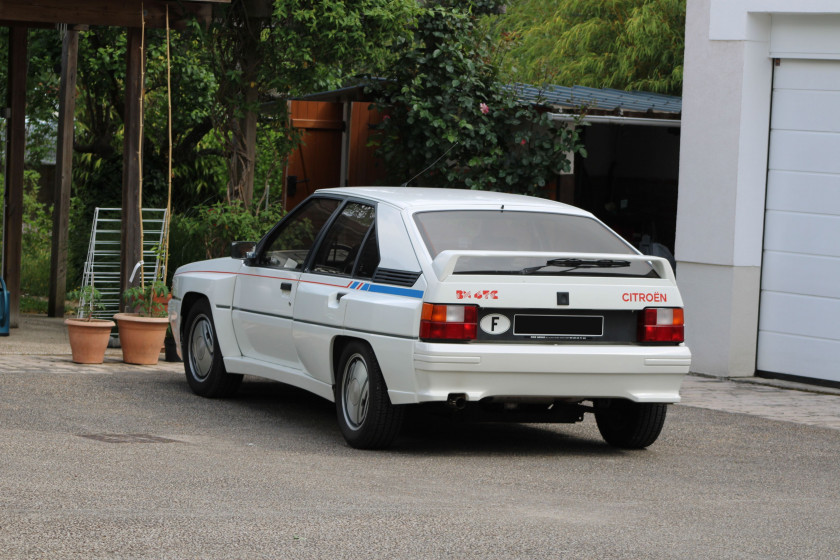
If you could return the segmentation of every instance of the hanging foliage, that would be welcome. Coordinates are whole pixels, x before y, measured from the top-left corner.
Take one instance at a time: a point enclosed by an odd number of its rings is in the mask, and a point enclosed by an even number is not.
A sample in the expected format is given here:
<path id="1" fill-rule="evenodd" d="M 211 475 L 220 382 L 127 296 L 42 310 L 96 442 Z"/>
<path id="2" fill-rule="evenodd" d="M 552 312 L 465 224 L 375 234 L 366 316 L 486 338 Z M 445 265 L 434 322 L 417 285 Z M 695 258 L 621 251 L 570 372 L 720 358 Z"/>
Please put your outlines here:
<path id="1" fill-rule="evenodd" d="M 502 61 L 506 77 L 512 81 L 536 84 L 549 83 L 567 86 L 580 85 L 592 87 L 646 91 L 680 95 L 682 86 L 686 0 L 514 0 L 503 17 L 489 18 L 483 22 L 491 28 L 498 42 L 506 47 Z"/>
<path id="2" fill-rule="evenodd" d="M 485 2 L 480 6 L 450 7 L 439 5 L 423 10 L 412 38 L 399 42 L 399 61 L 393 67 L 388 80 L 375 87 L 379 98 L 376 107 L 385 114 L 377 141 L 393 182 L 416 185 L 453 187 L 539 194 L 548 181 L 571 166 L 568 154 L 582 149 L 575 129 L 551 122 L 547 114 L 536 107 L 518 102 L 515 91 L 500 83 L 497 69 L 492 63 L 492 43 L 475 25 L 477 14 L 498 9 L 498 3 Z"/>

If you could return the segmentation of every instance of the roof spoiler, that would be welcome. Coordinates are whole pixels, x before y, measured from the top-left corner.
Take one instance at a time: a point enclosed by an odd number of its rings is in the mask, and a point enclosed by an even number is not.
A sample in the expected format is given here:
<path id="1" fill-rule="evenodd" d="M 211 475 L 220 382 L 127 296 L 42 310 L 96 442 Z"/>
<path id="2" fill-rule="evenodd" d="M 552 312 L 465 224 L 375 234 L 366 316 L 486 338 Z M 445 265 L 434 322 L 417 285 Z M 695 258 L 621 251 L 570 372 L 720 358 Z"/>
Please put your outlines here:
<path id="1" fill-rule="evenodd" d="M 631 261 L 648 263 L 657 273 L 662 278 L 676 282 L 675 276 L 670 264 L 665 258 L 639 254 L 580 253 L 564 252 L 531 252 L 509 251 L 459 250 L 445 250 L 438 254 L 434 259 L 432 263 L 433 270 L 440 281 L 444 281 L 453 274 L 459 259 L 463 257 L 482 258 L 489 258 L 508 257 L 512 258 L 523 257 L 541 258 L 547 260 L 562 258 L 570 258 L 586 260 L 600 260 L 605 259 Z"/>

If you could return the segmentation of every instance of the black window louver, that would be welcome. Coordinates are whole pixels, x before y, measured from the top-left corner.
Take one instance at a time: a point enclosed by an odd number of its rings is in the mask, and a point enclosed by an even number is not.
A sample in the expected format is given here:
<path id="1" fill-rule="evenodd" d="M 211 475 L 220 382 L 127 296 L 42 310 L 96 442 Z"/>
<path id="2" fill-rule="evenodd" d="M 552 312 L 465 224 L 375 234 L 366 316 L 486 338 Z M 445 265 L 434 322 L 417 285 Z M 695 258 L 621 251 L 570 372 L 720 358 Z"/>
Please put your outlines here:
<path id="1" fill-rule="evenodd" d="M 408 287 L 413 286 L 421 275 L 421 272 L 413 272 L 378 268 L 374 274 L 372 279 L 374 282 Z"/>

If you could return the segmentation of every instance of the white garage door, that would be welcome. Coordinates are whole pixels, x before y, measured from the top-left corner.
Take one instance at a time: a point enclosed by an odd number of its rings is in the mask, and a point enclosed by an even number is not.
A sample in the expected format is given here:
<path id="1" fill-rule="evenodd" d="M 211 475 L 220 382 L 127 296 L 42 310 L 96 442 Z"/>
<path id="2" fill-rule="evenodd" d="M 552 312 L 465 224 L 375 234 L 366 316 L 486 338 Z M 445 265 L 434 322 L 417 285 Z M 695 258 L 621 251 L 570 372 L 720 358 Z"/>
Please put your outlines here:
<path id="1" fill-rule="evenodd" d="M 783 59 L 775 69 L 771 126 L 757 365 L 760 371 L 840 382 L 840 61 Z"/>

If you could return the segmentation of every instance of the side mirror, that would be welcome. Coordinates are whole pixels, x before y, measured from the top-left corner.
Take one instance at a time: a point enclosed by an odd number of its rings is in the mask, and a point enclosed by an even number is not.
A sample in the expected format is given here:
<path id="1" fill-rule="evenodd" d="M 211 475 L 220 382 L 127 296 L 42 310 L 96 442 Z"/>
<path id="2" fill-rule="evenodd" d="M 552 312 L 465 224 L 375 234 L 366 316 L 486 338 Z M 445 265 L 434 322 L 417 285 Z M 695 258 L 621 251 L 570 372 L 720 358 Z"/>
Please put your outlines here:
<path id="1" fill-rule="evenodd" d="M 236 259 L 245 259 L 252 258 L 256 246 L 256 242 L 246 241 L 237 241 L 231 243 L 230 250 L 230 257 Z"/>

